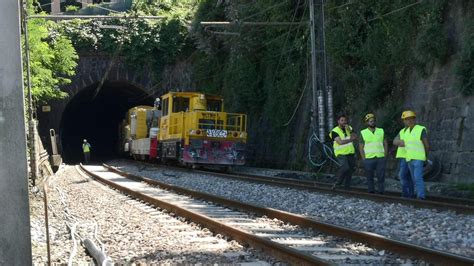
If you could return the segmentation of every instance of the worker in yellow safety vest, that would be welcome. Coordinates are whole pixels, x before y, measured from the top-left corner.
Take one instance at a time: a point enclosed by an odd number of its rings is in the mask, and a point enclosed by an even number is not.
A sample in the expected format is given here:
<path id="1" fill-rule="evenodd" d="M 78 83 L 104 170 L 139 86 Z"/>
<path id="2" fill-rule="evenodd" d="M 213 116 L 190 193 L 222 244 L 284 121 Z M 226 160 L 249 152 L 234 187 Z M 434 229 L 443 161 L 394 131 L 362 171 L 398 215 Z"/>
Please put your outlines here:
<path id="1" fill-rule="evenodd" d="M 400 181 L 402 189 L 402 197 L 409 198 L 414 198 L 414 184 L 412 179 L 410 173 L 406 159 L 406 151 L 404 145 L 405 133 L 407 129 L 406 124 L 405 127 L 401 129 L 399 133 L 393 141 L 393 146 L 398 146 L 396 154 L 396 158 L 400 159 L 399 168 L 399 172 L 398 174 Z"/>
<path id="2" fill-rule="evenodd" d="M 359 150 L 363 163 L 367 180 L 368 188 L 368 193 L 375 193 L 374 182 L 374 174 L 377 178 L 377 193 L 384 194 L 384 182 L 385 176 L 386 160 L 388 149 L 388 144 L 385 137 L 384 130 L 381 128 L 376 127 L 376 118 L 374 114 L 370 113 L 365 116 L 364 120 L 368 127 L 360 132 L 359 145 Z"/>
<path id="3" fill-rule="evenodd" d="M 344 182 L 344 188 L 349 189 L 351 185 L 351 180 L 355 165 L 355 148 L 353 142 L 357 139 L 357 135 L 353 133 L 352 127 L 348 123 L 348 118 L 344 115 L 340 115 L 337 121 L 338 125 L 331 131 L 329 135 L 333 142 L 333 147 L 336 158 L 340 165 L 335 175 L 336 180 L 332 187 L 333 190 Z"/>
<path id="4" fill-rule="evenodd" d="M 85 138 L 83 141 L 82 147 L 84 155 L 84 163 L 87 164 L 88 164 L 90 160 L 90 156 L 91 146 L 87 141 Z"/>
<path id="5" fill-rule="evenodd" d="M 394 144 L 398 146 L 401 153 L 400 157 L 405 159 L 410 174 L 411 180 L 416 190 L 416 197 L 419 199 L 425 199 L 425 190 L 423 176 L 423 169 L 424 163 L 427 159 L 429 149 L 429 145 L 426 128 L 424 126 L 416 124 L 416 116 L 415 112 L 410 110 L 402 112 L 402 119 L 405 125 L 405 129 L 400 132 L 400 136 L 394 140 Z M 402 184 L 402 196 L 404 191 L 403 187 L 404 183 L 401 176 Z M 405 188 L 409 191 L 411 188 Z"/>

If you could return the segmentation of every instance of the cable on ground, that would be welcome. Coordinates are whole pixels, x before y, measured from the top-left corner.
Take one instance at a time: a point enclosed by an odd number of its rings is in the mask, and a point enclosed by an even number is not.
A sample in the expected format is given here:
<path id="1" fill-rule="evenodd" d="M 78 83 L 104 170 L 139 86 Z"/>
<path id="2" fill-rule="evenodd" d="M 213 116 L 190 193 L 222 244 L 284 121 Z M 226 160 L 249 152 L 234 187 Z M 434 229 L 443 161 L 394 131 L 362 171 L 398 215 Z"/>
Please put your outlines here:
<path id="1" fill-rule="evenodd" d="M 342 166 L 341 165 L 334 156 L 332 148 L 320 140 L 317 133 L 313 131 L 311 136 L 308 142 L 308 160 L 313 167 L 321 169 L 327 162 L 332 162 L 338 166 Z"/>

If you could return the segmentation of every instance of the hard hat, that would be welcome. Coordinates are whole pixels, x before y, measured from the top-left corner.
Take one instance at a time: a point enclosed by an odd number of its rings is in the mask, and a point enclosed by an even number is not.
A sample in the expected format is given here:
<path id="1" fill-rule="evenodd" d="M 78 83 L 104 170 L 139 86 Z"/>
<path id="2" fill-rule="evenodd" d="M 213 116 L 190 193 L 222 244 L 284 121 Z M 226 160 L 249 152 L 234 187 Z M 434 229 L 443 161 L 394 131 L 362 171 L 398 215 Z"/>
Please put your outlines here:
<path id="1" fill-rule="evenodd" d="M 86 138 L 85 140 L 84 138 L 83 142 L 87 142 Z"/>
<path id="2" fill-rule="evenodd" d="M 405 110 L 402 114 L 401 118 L 404 119 L 413 118 L 411 117 L 416 118 L 416 115 L 414 111 L 408 110 L 406 112 Z"/>
<path id="3" fill-rule="evenodd" d="M 369 113 L 368 115 L 367 113 L 364 119 L 364 120 L 366 123 L 369 119 L 374 118 L 375 120 L 375 115 L 373 113 Z"/>

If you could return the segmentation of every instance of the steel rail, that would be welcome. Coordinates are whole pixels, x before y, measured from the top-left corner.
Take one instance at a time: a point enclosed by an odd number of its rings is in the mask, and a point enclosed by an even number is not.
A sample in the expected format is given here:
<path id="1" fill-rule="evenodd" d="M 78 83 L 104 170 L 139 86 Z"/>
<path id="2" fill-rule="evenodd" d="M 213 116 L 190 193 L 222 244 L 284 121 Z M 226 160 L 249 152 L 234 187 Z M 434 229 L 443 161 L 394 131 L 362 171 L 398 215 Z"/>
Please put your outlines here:
<path id="1" fill-rule="evenodd" d="M 446 202 L 440 201 L 445 197 L 438 197 L 436 202 L 434 197 L 428 197 L 428 200 L 423 200 L 404 198 L 398 196 L 394 193 L 390 195 L 384 195 L 365 192 L 361 189 L 346 190 L 342 189 L 331 189 L 327 183 L 318 182 L 275 177 L 235 173 L 225 173 L 217 171 L 200 170 L 196 169 L 191 169 L 173 166 L 158 166 L 158 165 L 145 162 L 139 162 L 154 167 L 164 167 L 181 171 L 193 172 L 233 179 L 237 179 L 257 183 L 261 183 L 289 188 L 288 187 L 331 194 L 361 198 L 378 202 L 400 203 L 401 204 L 410 205 L 417 208 L 425 208 L 449 211 L 454 211 L 460 214 L 474 214 L 474 201 L 460 199 L 458 200 L 464 204 L 459 204 L 451 203 L 458 199 L 450 198 L 450 202 Z"/>
<path id="2" fill-rule="evenodd" d="M 148 178 L 125 172 L 105 164 L 102 165 L 107 169 L 118 174 L 131 179 L 143 182 L 190 196 L 195 198 L 213 202 L 247 212 L 251 212 L 282 220 L 282 221 L 307 228 L 311 228 L 324 233 L 337 236 L 355 241 L 364 243 L 375 248 L 388 250 L 404 256 L 412 256 L 426 260 L 437 265 L 474 265 L 474 259 L 451 253 L 420 246 L 405 242 L 391 239 L 374 233 L 353 230 L 348 228 L 318 221 L 304 216 L 283 211 L 240 202 L 209 194 L 171 185 Z"/>
<path id="3" fill-rule="evenodd" d="M 225 235 L 245 245 L 249 245 L 270 255 L 296 265 L 332 265 L 328 261 L 309 255 L 270 240 L 252 234 L 237 228 L 225 224 L 208 217 L 175 205 L 144 194 L 123 186 L 119 185 L 114 182 L 101 177 L 88 170 L 80 164 L 80 167 L 82 171 L 93 177 L 100 182 L 118 190 L 130 196 L 167 210 L 192 221 L 200 224 L 212 231 L 216 233 Z M 108 166 L 103 165 L 110 171 L 126 177 L 123 173 L 121 174 Z M 127 177 L 142 182 L 150 183 L 137 177 Z"/>
<path id="4" fill-rule="evenodd" d="M 228 174 L 243 175 L 258 179 L 271 179 L 280 180 L 297 183 L 301 183 L 306 184 L 312 186 L 316 186 L 331 187 L 332 183 L 323 182 L 300 179 L 269 176 L 239 173 L 234 172 Z M 458 205 L 474 206 L 474 200 L 456 197 L 447 197 L 443 196 L 427 195 L 426 199 L 430 201 L 441 202 L 446 203 L 450 203 Z M 401 192 L 389 191 L 385 191 L 384 194 L 389 196 L 400 197 Z M 357 191 L 369 194 L 366 189 L 358 187 L 352 187 L 351 190 Z M 215 171 L 207 171 L 214 173 L 214 172 L 218 173 L 227 174 L 221 172 Z M 206 171 L 204 170 L 198 170 L 201 171 Z"/>
<path id="5" fill-rule="evenodd" d="M 261 176 L 257 175 L 234 173 L 224 173 L 216 171 L 194 170 L 195 172 L 207 174 L 212 174 L 227 178 L 237 179 L 236 178 L 248 181 L 257 182 L 288 187 L 292 187 L 305 189 L 324 192 L 332 194 L 350 195 L 355 197 L 378 201 L 381 202 L 387 202 L 407 204 L 420 208 L 433 208 L 441 210 L 450 210 L 459 213 L 470 214 L 474 213 L 474 201 L 466 199 L 428 196 L 426 200 L 411 199 L 400 197 L 398 193 L 392 192 L 388 192 L 384 195 L 371 193 L 366 192 L 364 189 L 358 188 L 351 188 L 351 190 L 337 189 L 331 189 L 331 184 L 320 182 L 293 179 L 277 177 Z"/>
<path id="6" fill-rule="evenodd" d="M 269 176 L 240 173 L 225 173 L 220 171 L 192 169 L 168 165 L 164 166 L 141 161 L 138 163 L 146 164 L 155 167 L 166 167 L 183 171 L 193 171 L 198 173 L 216 175 L 226 178 L 239 179 L 251 182 L 267 183 L 273 185 L 288 186 L 292 187 L 342 195 L 346 194 L 350 194 L 357 197 L 373 200 L 384 201 L 384 200 L 397 203 L 404 203 L 412 205 L 422 208 L 434 208 L 444 210 L 453 210 L 459 213 L 474 213 L 474 200 L 462 198 L 458 198 L 438 196 L 427 196 L 426 200 L 422 200 L 403 198 L 400 196 L 400 192 L 390 191 L 385 191 L 384 195 L 369 193 L 364 188 L 352 187 L 350 191 L 342 189 L 330 189 L 333 184 L 309 180 Z"/>

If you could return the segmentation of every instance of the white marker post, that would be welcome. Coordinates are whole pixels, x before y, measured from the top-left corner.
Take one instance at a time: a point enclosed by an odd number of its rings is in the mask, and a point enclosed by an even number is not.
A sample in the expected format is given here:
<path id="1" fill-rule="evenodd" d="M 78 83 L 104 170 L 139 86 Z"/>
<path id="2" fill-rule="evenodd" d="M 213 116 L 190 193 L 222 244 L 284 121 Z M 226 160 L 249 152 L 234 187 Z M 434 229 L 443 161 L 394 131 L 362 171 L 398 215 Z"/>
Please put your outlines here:
<path id="1" fill-rule="evenodd" d="M 23 89 L 20 32 L 20 9 L 18 0 L 0 0 L 0 7 L 0 265 L 32 265 L 30 228 L 28 194 L 28 185 L 25 128 L 24 100 Z"/>

